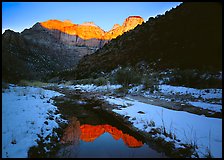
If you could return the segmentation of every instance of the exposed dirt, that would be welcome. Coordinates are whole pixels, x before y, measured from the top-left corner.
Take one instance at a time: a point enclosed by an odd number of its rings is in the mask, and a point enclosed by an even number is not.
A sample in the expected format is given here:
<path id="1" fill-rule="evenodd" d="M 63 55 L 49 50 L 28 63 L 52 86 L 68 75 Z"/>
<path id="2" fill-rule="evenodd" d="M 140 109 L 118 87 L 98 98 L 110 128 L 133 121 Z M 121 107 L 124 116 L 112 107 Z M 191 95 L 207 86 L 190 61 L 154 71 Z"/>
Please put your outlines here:
<path id="1" fill-rule="evenodd" d="M 204 109 L 187 104 L 183 102 L 176 102 L 168 101 L 151 97 L 147 97 L 147 98 L 143 96 L 139 95 L 134 95 L 128 94 L 126 97 L 136 100 L 140 101 L 141 102 L 153 105 L 159 106 L 170 109 L 180 111 L 185 111 L 191 113 L 193 113 L 199 115 L 206 115 L 204 116 L 209 117 L 222 118 L 222 113 L 218 112 L 211 111 L 206 109 Z"/>

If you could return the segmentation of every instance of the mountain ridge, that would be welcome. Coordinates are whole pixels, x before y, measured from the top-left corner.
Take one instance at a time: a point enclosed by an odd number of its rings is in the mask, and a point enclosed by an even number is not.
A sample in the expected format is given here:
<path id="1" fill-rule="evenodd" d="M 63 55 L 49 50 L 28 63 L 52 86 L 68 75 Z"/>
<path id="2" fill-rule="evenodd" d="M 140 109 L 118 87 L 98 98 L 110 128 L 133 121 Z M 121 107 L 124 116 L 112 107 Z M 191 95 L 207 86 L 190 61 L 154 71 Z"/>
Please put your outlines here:
<path id="1" fill-rule="evenodd" d="M 28 29 L 23 30 L 21 33 L 10 30 L 6 30 L 2 35 L 2 60 L 3 66 L 2 64 L 3 79 L 10 80 L 14 80 L 18 81 L 22 79 L 42 79 L 47 74 L 55 71 L 59 71 L 68 70 L 76 66 L 76 65 L 81 58 L 86 55 L 91 54 L 106 44 L 110 39 L 107 40 L 101 39 L 104 33 L 101 29 L 92 22 L 88 22 L 80 25 L 74 24 L 69 20 L 62 21 L 56 20 L 50 20 L 51 23 L 43 23 L 47 24 L 48 28 L 44 27 L 38 22 Z M 138 24 L 133 23 L 131 27 Z M 66 35 L 66 32 L 71 33 Z"/>
<path id="2" fill-rule="evenodd" d="M 213 70 L 221 70 L 222 66 L 222 43 L 221 32 L 222 34 L 221 8 L 219 3 L 208 3 L 186 2 L 168 11 L 166 11 L 164 15 L 158 15 L 155 17 L 150 17 L 146 22 L 132 30 L 111 41 L 93 54 L 85 57 L 80 60 L 73 74 L 77 74 L 75 78 L 87 78 L 102 72 L 108 72 L 120 66 L 135 65 L 143 61 L 150 65 L 151 68 L 163 69 L 172 68 L 188 69 Z"/>
<path id="3" fill-rule="evenodd" d="M 44 22 L 40 22 L 40 24 L 44 27 L 48 29 L 53 30 L 55 29 L 70 35 L 75 35 L 83 39 L 88 40 L 94 38 L 104 40 L 110 40 L 117 37 L 118 36 L 123 34 L 123 33 L 135 28 L 137 25 L 141 25 L 144 21 L 144 19 L 142 17 L 138 16 L 129 16 L 129 17 L 125 19 L 125 20 L 121 26 L 116 24 L 113 26 L 117 26 L 116 27 L 115 29 L 114 27 L 110 30 L 109 31 L 105 31 L 98 26 L 93 22 L 85 22 L 81 24 L 70 23 L 72 22 L 68 20 L 69 21 L 50 20 Z M 119 30 L 117 28 L 120 27 Z M 112 33 L 113 30 L 113 35 Z"/>

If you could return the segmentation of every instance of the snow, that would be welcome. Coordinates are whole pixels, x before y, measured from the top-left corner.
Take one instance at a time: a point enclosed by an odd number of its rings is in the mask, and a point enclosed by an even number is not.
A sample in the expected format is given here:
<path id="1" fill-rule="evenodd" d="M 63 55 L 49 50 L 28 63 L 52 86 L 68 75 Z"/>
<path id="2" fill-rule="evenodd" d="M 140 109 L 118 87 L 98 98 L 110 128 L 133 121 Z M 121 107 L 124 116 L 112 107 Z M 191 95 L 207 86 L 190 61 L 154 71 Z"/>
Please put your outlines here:
<path id="1" fill-rule="evenodd" d="M 194 106 L 199 107 L 205 109 L 207 109 L 218 112 L 221 112 L 222 106 L 222 105 L 208 103 L 202 102 L 193 102 L 192 101 L 188 102 L 188 103 Z"/>
<path id="2" fill-rule="evenodd" d="M 159 88 L 160 92 L 164 93 L 165 94 L 173 94 L 171 93 L 177 94 L 177 93 L 181 95 L 189 94 L 195 97 L 195 98 L 199 98 L 200 96 L 204 99 L 210 99 L 215 98 L 219 99 L 222 98 L 222 89 L 198 89 L 185 87 L 179 86 L 163 85 L 159 85 Z"/>
<path id="3" fill-rule="evenodd" d="M 203 100 L 214 99 L 222 99 L 222 89 L 214 89 L 216 88 L 210 89 L 198 89 L 186 87 L 178 86 L 174 86 L 168 85 L 162 84 L 164 85 L 158 85 L 159 89 L 159 91 L 165 95 L 190 95 L 194 97 L 195 98 L 203 98 Z M 128 93 L 136 93 L 140 92 L 143 93 L 142 96 L 147 97 L 153 97 L 161 98 L 160 96 L 156 96 L 156 97 L 149 92 L 151 91 L 144 91 L 144 86 L 142 85 L 137 85 L 139 86 L 135 86 L 130 89 L 129 89 Z M 165 99 L 168 101 L 171 101 L 167 99 Z M 157 93 L 156 91 L 153 92 Z"/>
<path id="4" fill-rule="evenodd" d="M 105 98 L 107 102 L 108 100 L 109 104 L 113 105 L 114 104 L 118 105 L 118 107 L 122 106 L 126 106 L 126 107 L 130 105 L 134 105 L 133 104 L 131 101 L 126 102 L 128 101 L 125 101 L 121 98 L 115 98 L 111 96 L 107 98 L 107 96 L 103 96 L 104 100 Z M 129 99 L 130 100 L 130 98 L 126 98 Z"/>
<path id="5" fill-rule="evenodd" d="M 168 109 L 158 106 L 143 103 L 135 100 L 110 97 L 104 96 L 105 100 L 112 104 L 118 105 L 125 104 L 130 104 L 132 105 L 125 108 L 113 109 L 113 111 L 121 115 L 130 116 L 129 121 L 131 121 L 135 127 L 148 133 L 152 128 L 160 128 L 164 125 L 167 131 L 170 131 L 176 135 L 177 139 L 182 140 L 179 144 L 176 140 L 174 145 L 177 147 L 184 147 L 179 145 L 182 143 L 189 143 L 196 142 L 198 147 L 197 151 L 200 157 L 204 157 L 206 153 L 208 147 L 210 146 L 211 153 L 213 157 L 220 158 L 222 157 L 222 119 L 216 118 L 210 118 L 203 116 L 201 116 L 186 112 L 182 111 L 177 111 Z M 155 127 L 149 125 L 151 120 L 155 122 Z M 173 140 L 165 136 L 165 140 L 168 141 Z M 144 112 L 144 114 L 137 113 L 140 111 Z M 209 132 L 211 132 L 211 135 L 209 139 Z M 161 137 L 164 137 L 164 135 L 157 135 Z M 164 123 L 165 124 L 161 123 L 163 118 Z"/>
<path id="6" fill-rule="evenodd" d="M 66 86 L 64 85 L 60 85 L 61 88 L 68 88 L 72 90 L 81 90 L 83 92 L 100 92 L 113 91 L 122 87 L 122 85 L 111 85 L 97 86 L 93 84 L 88 84 L 84 85 L 82 84 L 80 85 L 70 85 Z"/>
<path id="7" fill-rule="evenodd" d="M 135 86 L 128 90 L 128 93 L 133 93 L 140 92 L 144 87 L 144 85 L 137 85 L 139 86 Z"/>
<path id="8" fill-rule="evenodd" d="M 34 141 L 38 139 L 37 134 L 41 134 L 41 130 L 43 130 L 43 137 L 46 137 L 48 135 L 52 135 L 52 129 L 59 126 L 58 125 L 55 120 L 56 118 L 60 121 L 66 121 L 60 118 L 61 114 L 54 115 L 54 120 L 46 119 L 48 116 L 47 112 L 53 112 L 57 110 L 55 106 L 51 104 L 53 101 L 49 99 L 55 96 L 64 95 L 57 92 L 49 90 L 45 90 L 41 88 L 29 87 L 21 87 L 13 85 L 10 85 L 8 90 L 7 88 L 2 94 L 2 154 L 3 158 L 28 158 L 28 151 L 30 147 L 38 144 Z M 48 121 L 48 126 L 43 122 Z M 10 143 L 14 140 L 15 144 Z"/>

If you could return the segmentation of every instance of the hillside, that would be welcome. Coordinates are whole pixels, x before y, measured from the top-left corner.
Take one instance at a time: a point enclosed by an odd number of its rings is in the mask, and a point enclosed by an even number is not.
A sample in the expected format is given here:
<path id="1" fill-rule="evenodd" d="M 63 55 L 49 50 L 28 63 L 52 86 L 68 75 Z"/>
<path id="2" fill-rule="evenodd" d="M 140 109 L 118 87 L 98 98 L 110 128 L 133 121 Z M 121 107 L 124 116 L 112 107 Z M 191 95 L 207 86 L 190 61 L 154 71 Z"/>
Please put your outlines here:
<path id="1" fill-rule="evenodd" d="M 80 61 L 76 70 L 72 73 L 68 73 L 66 77 L 71 77 L 71 75 L 76 75 L 76 78 L 86 78 L 102 72 L 109 72 L 119 66 L 125 66 L 129 65 L 133 66 L 143 61 L 149 64 L 150 68 L 159 69 L 175 68 L 186 69 L 197 69 L 206 71 L 211 70 L 221 70 L 222 62 L 221 60 L 222 54 L 221 50 L 222 46 L 221 40 L 222 26 L 221 27 L 222 22 L 221 17 L 222 9 L 220 3 L 196 3 L 186 2 L 168 11 L 163 15 L 158 15 L 154 18 L 150 17 L 147 22 L 124 34 L 111 41 L 102 48 L 91 55 L 86 56 Z"/>

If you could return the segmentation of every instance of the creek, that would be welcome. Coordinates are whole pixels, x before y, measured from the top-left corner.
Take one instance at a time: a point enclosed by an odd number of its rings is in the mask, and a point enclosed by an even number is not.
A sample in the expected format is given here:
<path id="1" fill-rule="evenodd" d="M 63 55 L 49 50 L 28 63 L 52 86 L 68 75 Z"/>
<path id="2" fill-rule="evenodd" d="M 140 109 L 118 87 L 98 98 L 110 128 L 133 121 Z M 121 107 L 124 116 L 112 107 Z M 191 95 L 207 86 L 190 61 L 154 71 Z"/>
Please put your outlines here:
<path id="1" fill-rule="evenodd" d="M 58 104 L 57 105 L 59 109 L 69 122 L 68 126 L 63 130 L 63 135 L 60 142 L 61 143 L 59 151 L 56 156 L 60 158 L 98 158 L 159 158 L 166 157 L 164 153 L 160 153 L 150 147 L 150 145 L 145 142 L 144 138 L 140 136 L 137 132 L 135 132 L 109 114 L 99 109 L 100 104 L 98 104 L 89 100 L 83 99 L 78 95 L 72 97 L 72 101 L 58 101 L 57 99 Z"/>

